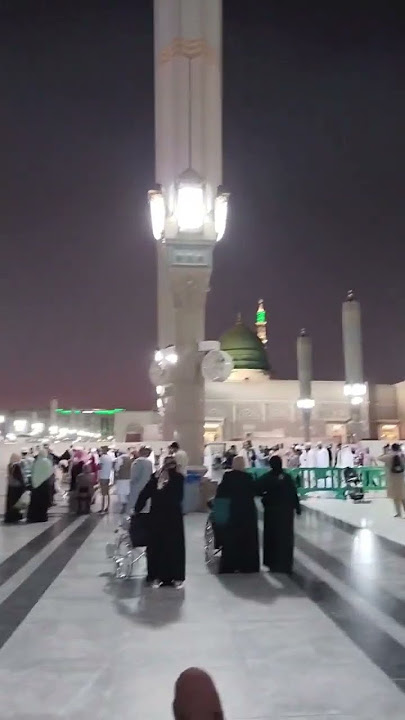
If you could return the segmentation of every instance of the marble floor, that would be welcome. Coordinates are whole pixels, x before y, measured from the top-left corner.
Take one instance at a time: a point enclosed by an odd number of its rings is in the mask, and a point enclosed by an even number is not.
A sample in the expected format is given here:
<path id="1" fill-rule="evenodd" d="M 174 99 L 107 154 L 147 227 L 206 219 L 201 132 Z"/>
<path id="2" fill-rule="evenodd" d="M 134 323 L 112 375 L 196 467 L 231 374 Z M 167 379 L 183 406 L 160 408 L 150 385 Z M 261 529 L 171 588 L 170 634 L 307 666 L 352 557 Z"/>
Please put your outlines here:
<path id="1" fill-rule="evenodd" d="M 189 665 L 199 665 L 213 674 L 224 704 L 227 720 L 307 719 L 362 720 L 399 719 L 404 717 L 405 667 L 405 570 L 404 548 L 348 521 L 337 524 L 330 516 L 309 510 L 297 521 L 296 568 L 293 579 L 273 578 L 265 573 L 255 576 L 218 576 L 206 569 L 203 559 L 204 515 L 186 516 L 187 556 L 187 581 L 184 591 L 147 589 L 142 582 L 143 568 L 140 564 L 132 582 L 113 582 L 105 555 L 105 543 L 111 539 L 118 517 L 71 519 L 58 510 L 47 527 L 0 527 L 0 712 L 2 720 L 66 719 L 121 720 L 170 718 L 173 685 L 177 675 Z"/>
<path id="2" fill-rule="evenodd" d="M 394 513 L 392 502 L 380 493 L 370 493 L 366 495 L 367 502 L 358 504 L 347 501 L 319 498 L 306 500 L 305 505 L 313 511 L 318 511 L 338 520 L 345 522 L 360 528 L 370 528 L 375 534 L 405 546 L 405 521 L 393 518 Z"/>

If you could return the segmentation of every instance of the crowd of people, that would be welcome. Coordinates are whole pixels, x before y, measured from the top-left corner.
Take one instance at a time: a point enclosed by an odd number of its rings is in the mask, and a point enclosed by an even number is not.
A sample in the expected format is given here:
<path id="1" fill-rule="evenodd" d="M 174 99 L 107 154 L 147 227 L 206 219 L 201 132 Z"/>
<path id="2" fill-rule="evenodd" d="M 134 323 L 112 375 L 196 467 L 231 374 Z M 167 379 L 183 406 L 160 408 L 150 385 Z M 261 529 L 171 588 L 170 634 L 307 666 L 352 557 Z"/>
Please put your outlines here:
<path id="1" fill-rule="evenodd" d="M 11 456 L 7 471 L 8 481 L 4 522 L 19 523 L 24 516 L 21 500 L 25 496 L 27 522 L 45 522 L 55 498 L 57 467 L 69 484 L 68 497 L 69 511 L 75 513 L 90 512 L 98 488 L 101 498 L 100 514 L 109 513 L 111 488 L 115 484 L 120 512 L 132 515 L 132 529 L 135 534 L 142 524 L 146 532 L 147 582 L 157 586 L 181 586 L 185 579 L 185 544 L 183 520 L 183 493 L 188 461 L 186 454 L 175 441 L 170 445 L 162 462 L 152 462 L 150 448 L 143 446 L 136 452 L 131 449 L 117 452 L 103 446 L 100 450 L 69 449 L 61 456 L 57 456 L 46 446 Z M 221 548 L 219 573 L 255 573 L 260 571 L 257 497 L 261 499 L 263 510 L 263 563 L 271 572 L 291 574 L 293 565 L 294 531 L 294 516 L 301 513 L 296 484 L 288 468 L 304 467 L 302 458 L 309 455 L 315 448 L 293 448 L 285 454 L 285 471 L 279 447 L 269 451 L 267 471 L 255 478 L 247 471 L 252 462 L 251 447 L 244 447 L 244 454 L 238 454 L 235 446 L 231 446 L 223 458 L 224 472 L 213 499 L 212 514 L 217 546 Z M 386 466 L 388 495 L 394 502 L 396 518 L 405 513 L 405 457 L 399 445 L 394 445 L 376 459 Z M 333 462 L 344 449 L 338 447 L 332 459 L 327 448 L 318 443 L 316 452 Z M 357 452 L 357 462 L 365 462 L 366 450 L 361 458 Z M 356 456 L 350 449 L 353 465 Z"/>
<path id="2" fill-rule="evenodd" d="M 24 516 L 23 509 L 28 506 L 26 517 L 28 523 L 44 522 L 48 521 L 48 510 L 55 503 L 56 467 L 71 458 L 69 451 L 60 456 L 56 456 L 47 445 L 35 449 L 23 450 L 21 454 L 16 452 L 11 455 L 7 468 L 7 486 L 4 522 L 8 524 L 20 522 Z"/>
<path id="3" fill-rule="evenodd" d="M 48 445 L 45 445 L 12 453 L 7 466 L 7 487 L 4 519 L 6 523 L 18 523 L 25 517 L 23 510 L 28 508 L 26 518 L 28 522 L 47 522 L 49 508 L 54 505 L 58 486 L 64 498 L 68 497 L 69 511 L 79 512 L 82 497 L 90 501 L 84 505 L 87 513 L 95 500 L 95 494 L 98 489 L 101 499 L 100 514 L 108 513 L 110 509 L 111 490 L 114 486 L 122 514 L 126 509 L 129 502 L 133 508 L 139 493 L 149 480 L 153 472 L 160 464 L 160 453 L 153 454 L 151 448 L 144 446 L 139 449 L 129 448 L 125 451 L 110 449 L 107 445 L 97 449 L 70 448 L 60 455 L 55 454 Z M 177 462 L 184 476 L 187 468 L 187 455 L 174 441 L 166 453 L 176 456 Z"/>
<path id="4" fill-rule="evenodd" d="M 372 466 L 377 464 L 376 459 L 371 453 L 369 448 L 356 445 L 338 443 L 334 445 L 320 442 L 313 444 L 309 443 L 301 444 L 296 444 L 289 448 L 285 448 L 281 443 L 271 447 L 262 445 L 254 446 L 251 440 L 243 442 L 241 453 L 244 458 L 246 466 L 252 468 L 269 468 L 272 455 L 282 455 L 286 466 L 290 469 L 305 468 L 311 469 L 336 467 L 341 468 L 361 466 Z M 216 456 L 216 464 L 224 469 L 231 469 L 234 456 L 239 455 L 236 445 L 231 445 L 222 456 Z"/>
<path id="5" fill-rule="evenodd" d="M 90 512 L 98 489 L 101 498 L 99 514 L 109 513 L 111 490 L 115 486 L 121 513 L 132 513 L 135 518 L 143 517 L 147 521 L 147 582 L 159 585 L 181 585 L 185 578 L 185 548 L 182 504 L 184 483 L 188 462 L 187 454 L 174 441 L 167 450 L 167 456 L 161 461 L 159 454 L 152 459 L 152 449 L 144 445 L 138 450 L 114 451 L 105 446 L 99 450 L 69 449 L 61 456 L 57 456 L 46 446 L 11 455 L 7 470 L 7 488 L 4 519 L 5 524 L 19 523 L 25 518 L 28 523 L 47 521 L 49 508 L 54 504 L 58 475 L 62 474 L 62 485 L 68 485 L 67 495 L 69 512 L 80 514 Z"/>

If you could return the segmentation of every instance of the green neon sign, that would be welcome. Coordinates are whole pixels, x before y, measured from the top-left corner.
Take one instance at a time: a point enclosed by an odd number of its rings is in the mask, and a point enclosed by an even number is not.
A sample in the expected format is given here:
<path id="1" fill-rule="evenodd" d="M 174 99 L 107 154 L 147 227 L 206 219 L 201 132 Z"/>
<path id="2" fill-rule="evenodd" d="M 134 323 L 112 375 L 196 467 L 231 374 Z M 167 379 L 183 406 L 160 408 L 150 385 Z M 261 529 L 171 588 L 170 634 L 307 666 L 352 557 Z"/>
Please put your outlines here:
<path id="1" fill-rule="evenodd" d="M 98 415 L 109 416 L 126 411 L 122 408 L 115 408 L 113 409 L 95 409 L 91 411 L 93 414 Z M 83 414 L 82 410 L 75 410 L 59 408 L 55 411 L 60 415 Z M 90 414 L 92 413 L 83 413 L 85 414 Z"/>

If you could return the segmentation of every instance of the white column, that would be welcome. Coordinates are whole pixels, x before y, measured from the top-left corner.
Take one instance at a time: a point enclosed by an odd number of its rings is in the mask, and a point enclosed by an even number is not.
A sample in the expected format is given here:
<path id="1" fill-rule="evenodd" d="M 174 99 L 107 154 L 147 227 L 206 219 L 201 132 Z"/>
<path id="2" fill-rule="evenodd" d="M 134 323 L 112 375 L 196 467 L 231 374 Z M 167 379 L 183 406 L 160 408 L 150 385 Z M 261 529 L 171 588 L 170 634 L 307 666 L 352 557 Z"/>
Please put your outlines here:
<path id="1" fill-rule="evenodd" d="M 190 167 L 207 181 L 213 199 L 222 181 L 222 95 L 221 78 L 222 56 L 222 0 L 154 0 L 155 64 L 155 121 L 156 143 L 156 180 L 164 189 L 169 201 L 173 201 L 175 179 Z"/>
<path id="2" fill-rule="evenodd" d="M 362 342 L 361 321 L 361 311 L 360 304 L 354 297 L 353 291 L 349 291 L 347 299 L 342 305 L 342 331 L 346 386 L 364 386 Z M 359 441 L 363 436 L 363 428 L 362 421 L 361 404 L 356 405 L 352 403 L 354 399 L 353 393 L 347 397 L 350 404 L 350 430 L 354 440 Z M 364 400 L 363 395 L 360 399 Z"/>
<path id="3" fill-rule="evenodd" d="M 361 312 L 360 303 L 354 299 L 353 291 L 349 291 L 347 299 L 342 306 L 342 327 L 345 373 L 346 383 L 351 384 L 360 384 L 364 383 L 363 374 L 362 334 L 361 329 Z"/>
<path id="4" fill-rule="evenodd" d="M 190 466 L 202 466 L 203 462 L 205 407 L 204 381 L 201 372 L 201 361 L 198 350 L 198 344 L 204 337 L 206 296 L 209 285 L 210 269 L 191 269 L 187 272 L 182 268 L 172 267 L 170 271 L 175 313 L 175 341 L 178 360 L 175 370 L 174 388 L 174 424 L 180 446 L 187 450 Z"/>
<path id="5" fill-rule="evenodd" d="M 312 344 L 311 339 L 303 328 L 297 339 L 297 365 L 300 396 L 298 406 L 301 405 L 304 433 L 304 442 L 310 442 L 311 405 L 312 397 Z"/>
<path id="6" fill-rule="evenodd" d="M 169 272 L 169 267 L 167 259 L 167 245 L 162 243 L 157 243 L 157 311 L 158 347 L 161 349 L 175 344 L 175 332 L 174 309 Z"/>
<path id="7" fill-rule="evenodd" d="M 154 0 L 156 183 L 161 187 L 165 209 L 165 219 L 162 242 L 158 250 L 158 332 L 160 348 L 175 343 L 178 358 L 173 385 L 173 422 L 180 444 L 188 454 L 191 465 L 202 465 L 204 432 L 204 383 L 201 375 L 198 343 L 205 337 L 205 306 L 212 266 L 213 247 L 217 238 L 214 217 L 215 200 L 222 182 L 222 0 Z M 203 213 L 195 216 L 204 218 L 195 232 L 194 225 L 181 222 L 178 202 L 180 185 L 186 186 L 195 182 L 203 189 L 204 205 Z"/>

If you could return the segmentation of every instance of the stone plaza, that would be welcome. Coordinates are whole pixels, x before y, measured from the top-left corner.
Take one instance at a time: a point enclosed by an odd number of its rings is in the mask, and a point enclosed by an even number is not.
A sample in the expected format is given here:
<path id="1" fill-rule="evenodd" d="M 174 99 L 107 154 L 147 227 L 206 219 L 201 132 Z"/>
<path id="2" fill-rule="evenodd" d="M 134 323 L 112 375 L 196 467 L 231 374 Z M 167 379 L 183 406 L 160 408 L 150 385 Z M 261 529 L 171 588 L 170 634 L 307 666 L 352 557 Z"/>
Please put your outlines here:
<path id="1" fill-rule="evenodd" d="M 106 559 L 105 546 L 117 525 L 120 516 L 75 518 L 57 507 L 47 526 L 1 527 L 0 532 L 0 679 L 1 717 L 8 720 L 65 719 L 156 718 L 170 717 L 174 683 L 179 673 L 189 665 L 200 666 L 211 672 L 221 695 L 227 720 L 333 717 L 337 720 L 375 720 L 384 716 L 396 720 L 403 717 L 405 682 L 405 581 L 403 575 L 405 522 L 392 519 L 388 501 L 376 500 L 369 505 L 355 506 L 339 501 L 310 501 L 296 525 L 296 566 L 292 579 L 267 574 L 219 576 L 205 565 L 203 547 L 205 514 L 186 515 L 187 577 L 184 590 L 146 588 L 143 581 L 144 571 L 141 560 L 131 581 L 113 581 L 111 562 Z"/>

